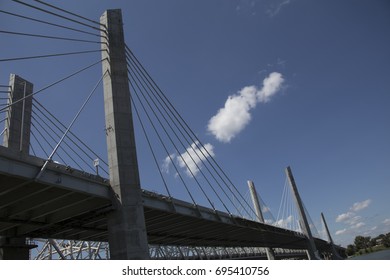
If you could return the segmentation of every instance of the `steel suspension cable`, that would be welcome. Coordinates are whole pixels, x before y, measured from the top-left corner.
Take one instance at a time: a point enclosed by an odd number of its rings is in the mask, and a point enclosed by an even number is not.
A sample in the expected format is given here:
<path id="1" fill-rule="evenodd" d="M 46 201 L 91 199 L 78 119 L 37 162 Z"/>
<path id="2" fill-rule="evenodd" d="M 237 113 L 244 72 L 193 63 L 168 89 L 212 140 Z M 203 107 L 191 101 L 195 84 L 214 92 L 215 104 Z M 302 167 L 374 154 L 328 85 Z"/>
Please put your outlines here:
<path id="1" fill-rule="evenodd" d="M 106 74 L 107 74 L 107 70 L 102 76 L 98 82 L 90 93 L 85 101 L 71 122 L 67 129 L 58 143 L 42 167 L 40 171 L 35 178 L 35 180 L 39 179 L 45 170 L 47 166 L 47 165 L 52 158 L 72 127 L 85 107 L 89 101 Z"/>
<path id="2" fill-rule="evenodd" d="M 186 132 L 193 140 L 194 144 L 196 141 L 201 147 L 197 146 L 201 152 L 205 151 L 208 156 L 204 155 L 207 161 L 226 186 L 231 185 L 235 191 L 234 193 L 229 187 L 230 191 L 235 198 L 238 202 L 242 201 L 254 212 L 253 210 L 234 184 L 213 157 L 204 146 L 186 122 L 177 111 L 176 109 L 169 100 L 152 78 L 133 53 L 130 48 L 126 45 L 126 49 L 129 55 L 134 58 L 137 64 L 142 70 L 144 74 L 150 82 L 154 89 L 157 94 L 166 105 L 180 124 Z M 236 194 L 236 192 L 240 198 L 239 200 Z M 209 157 L 211 160 L 210 162 Z"/>
<path id="3" fill-rule="evenodd" d="M 65 141 L 64 140 L 64 145 L 65 145 L 87 166 L 94 171 L 95 171 L 81 155 L 77 152 Z M 36 113 L 35 112 L 36 117 L 41 121 L 37 123 L 41 123 L 41 122 L 46 125 L 55 136 L 59 138 L 61 137 L 59 133 L 57 132 L 49 125 L 47 123 L 43 118 Z M 72 156 L 63 148 L 61 146 L 61 148 L 68 157 L 78 166 L 80 170 L 84 170 L 79 164 L 78 162 L 74 160 Z M 53 136 L 51 140 L 56 141 Z M 37 121 L 39 120 L 34 119 Z M 51 132 L 50 135 L 51 136 Z"/>
<path id="4" fill-rule="evenodd" d="M 105 30 L 101 29 L 96 27 L 70 18 L 56 13 L 50 11 L 42 8 L 40 8 L 31 4 L 26 3 L 18 0 L 10 0 L 12 1 L 23 5 L 40 11 L 57 17 L 70 21 L 77 24 L 81 25 L 100 31 L 105 32 Z"/>
<path id="5" fill-rule="evenodd" d="M 45 123 L 47 127 L 49 127 L 52 132 L 59 138 L 61 137 L 59 133 L 54 130 L 47 122 L 48 121 L 52 123 L 59 131 L 59 132 L 63 134 L 65 132 L 47 116 L 36 106 L 33 107 L 38 110 L 42 115 L 44 117 L 48 120 L 46 122 L 42 117 L 37 114 L 37 116 L 41 121 Z M 95 171 L 86 160 L 82 157 L 80 153 L 75 150 L 72 146 L 65 141 L 64 142 L 64 143 L 73 153 L 77 155 L 77 157 L 83 161 L 85 165 L 89 167 L 92 171 Z M 68 136 L 68 140 L 69 140 L 85 155 L 91 160 L 94 160 L 94 158 L 86 153 L 82 148 L 69 137 Z M 108 174 L 104 169 L 102 169 L 104 172 Z M 81 170 L 83 169 L 80 166 Z"/>
<path id="6" fill-rule="evenodd" d="M 141 117 L 140 116 L 138 109 L 131 95 L 130 94 L 132 104 L 135 110 L 137 118 L 140 123 L 144 136 L 147 141 L 149 148 L 150 149 L 156 166 L 159 171 L 160 178 L 162 179 L 165 189 L 166 190 L 168 195 L 172 202 L 173 204 L 172 197 L 172 196 L 168 187 L 168 186 L 159 166 L 154 150 L 152 146 L 149 138 L 146 132 L 146 130 Z"/>
<path id="7" fill-rule="evenodd" d="M 161 111 L 159 106 L 155 102 L 148 91 L 145 87 L 143 82 L 142 85 L 138 76 L 133 72 L 134 76 L 136 76 L 138 81 L 142 86 L 144 91 L 146 91 L 149 97 L 152 101 L 155 107 L 163 118 L 182 146 L 185 150 L 187 154 L 195 165 L 197 169 L 202 175 L 214 192 L 214 193 L 220 201 L 224 207 L 227 212 L 231 213 L 232 212 L 228 209 L 223 201 L 201 169 L 199 165 L 194 159 L 190 152 L 189 152 L 187 148 L 180 139 L 180 138 L 174 130 L 169 122 Z M 163 124 L 159 120 L 161 119 L 157 115 L 155 111 L 152 107 L 150 103 L 146 98 L 146 97 L 143 93 L 143 96 L 152 111 L 162 127 L 167 134 L 168 135 L 166 129 Z M 181 153 L 179 152 L 177 153 L 180 154 L 182 161 L 186 164 L 187 170 L 189 170 L 192 176 L 201 189 L 204 189 L 200 185 L 193 172 L 186 162 L 183 158 Z M 191 148 L 193 152 L 197 155 L 200 160 L 202 160 L 201 158 L 193 147 L 192 143 L 187 142 Z M 130 66 L 132 65 L 128 65 L 130 69 L 134 68 Z M 168 136 L 172 143 L 174 141 Z M 138 75 L 140 74 L 136 68 L 136 70 Z M 131 73 L 129 74 L 133 77 Z M 212 203 L 210 204 L 214 207 Z"/>
<path id="8" fill-rule="evenodd" d="M 89 50 L 85 51 L 73 52 L 64 53 L 50 54 L 44 55 L 30 56 L 24 57 L 8 58 L 0 59 L 0 63 L 1 62 L 17 61 L 22 60 L 36 59 L 43 58 L 56 57 L 63 56 L 76 55 L 90 53 L 102 52 L 102 50 Z"/>
<path id="9" fill-rule="evenodd" d="M 56 140 L 50 132 L 46 130 L 46 129 L 41 122 L 38 121 L 34 114 L 32 116 L 32 120 L 33 120 L 38 124 L 41 129 L 45 131 L 49 138 L 55 143 L 56 143 Z M 63 147 L 60 147 L 61 149 L 69 159 L 73 161 L 80 169 L 80 170 L 84 170 L 82 168 L 72 157 Z M 61 158 L 59 154 L 56 155 L 63 161 L 62 156 Z M 65 165 L 69 165 L 65 162 L 64 163 Z M 44 138 L 47 139 L 47 137 Z M 50 130 L 50 127 L 49 128 Z"/>
<path id="10" fill-rule="evenodd" d="M 99 61 L 89 65 L 70 74 L 44 87 L 37 91 L 27 95 L 25 97 L 21 98 L 14 102 L 0 109 L 0 113 L 6 110 L 12 106 L 28 98 L 37 94 L 54 86 L 68 79 L 89 69 L 105 60 L 106 59 L 104 59 L 99 60 Z"/>
<path id="11" fill-rule="evenodd" d="M 31 141 L 29 145 L 29 146 L 34 156 L 36 156 L 35 150 L 34 149 L 32 145 L 31 146 Z"/>
<path id="12" fill-rule="evenodd" d="M 137 86 L 142 94 L 149 107 L 152 111 L 163 130 L 173 146 L 175 147 L 176 151 L 189 172 L 203 194 L 207 200 L 214 211 L 216 210 L 214 205 L 211 201 L 207 194 L 196 177 L 194 173 L 196 171 L 193 171 L 184 158 L 182 152 L 181 154 L 177 146 L 161 121 L 158 117 L 155 111 L 152 107 L 149 101 L 146 99 L 142 89 L 140 89 L 138 84 L 139 83 L 134 80 L 135 84 L 137 84 Z M 192 159 L 199 171 L 200 171 L 199 167 L 193 159 Z M 129 74 L 133 77 L 130 71 L 129 70 Z M 186 149 L 187 154 L 189 154 L 187 150 Z M 184 148 L 186 147 L 183 144 Z M 192 158 L 191 154 L 190 157 Z M 229 210 L 226 211 L 230 212 Z"/>
<path id="13" fill-rule="evenodd" d="M 48 145 L 53 151 L 54 147 L 48 140 L 47 137 L 46 137 L 42 134 L 41 130 L 37 128 L 33 122 L 31 124 L 33 128 L 35 128 L 36 131 L 47 145 Z M 60 160 L 66 165 L 67 165 L 66 161 L 59 155 L 57 155 Z M 49 133 L 44 130 L 47 134 Z M 47 152 L 44 149 L 45 153 Z M 41 145 L 40 145 L 42 149 L 43 149 Z M 36 140 L 38 141 L 37 138 Z"/>
<path id="14" fill-rule="evenodd" d="M 286 195 L 287 189 L 286 185 L 287 183 L 287 179 L 286 177 L 285 183 L 283 189 L 281 201 L 280 203 L 278 212 L 276 221 L 275 225 L 276 224 L 277 226 L 280 220 L 280 216 L 282 220 L 283 218 L 283 213 L 280 213 L 284 211 L 284 208 L 281 207 L 284 207 L 284 200 Z"/>
<path id="15" fill-rule="evenodd" d="M 40 103 L 36 100 L 34 100 L 33 106 L 41 112 L 57 129 L 61 131 L 61 133 L 65 133 L 66 127 L 62 122 Z M 76 135 L 71 131 L 69 131 L 69 135 L 73 137 L 85 148 L 107 167 L 108 167 L 108 163 L 97 154 L 86 144 Z M 94 159 L 84 151 L 84 150 L 78 143 L 68 136 L 68 139 L 79 149 L 88 157 L 92 160 Z M 43 113 L 40 108 L 46 112 L 50 117 L 50 118 Z M 108 176 L 108 172 L 104 169 L 103 170 Z M 53 121 L 54 119 L 57 123 L 57 124 Z M 62 129 L 58 126 L 58 125 L 62 127 Z M 38 106 L 34 105 L 37 104 Z"/>
<path id="16" fill-rule="evenodd" d="M 174 107 L 169 100 L 164 94 L 145 69 L 129 48 L 126 46 L 127 54 L 132 57 L 134 61 L 142 71 L 144 77 L 148 80 L 150 85 L 153 87 L 154 91 L 162 101 L 174 117 L 179 124 L 190 138 L 191 138 L 193 143 L 195 143 L 198 149 L 209 164 L 226 186 L 229 185 L 221 175 L 220 170 L 222 171 L 222 175 L 224 175 L 236 191 L 247 206 L 254 214 L 253 210 L 245 199 L 230 180 L 220 167 L 213 157 L 191 129 Z M 240 204 L 241 203 L 236 194 L 229 188 L 230 191 Z M 214 164 L 218 167 L 219 171 L 217 169 Z M 207 158 L 211 158 L 212 162 Z M 235 208 L 237 207 L 233 204 Z"/>
<path id="17" fill-rule="evenodd" d="M 151 119 L 149 114 L 148 114 L 146 109 L 144 105 L 140 100 L 140 98 L 137 93 L 137 91 L 133 84 L 132 84 L 130 80 L 129 81 L 130 85 L 133 89 L 133 91 L 137 97 L 137 98 L 139 101 L 153 128 L 156 134 L 166 153 L 170 159 L 173 163 L 173 165 L 178 175 L 184 186 L 194 205 L 198 205 L 197 204 L 188 188 L 188 187 L 181 175 L 178 169 L 174 163 L 170 154 L 166 146 L 162 140 L 161 137 L 158 132 Z M 132 102 L 135 104 L 134 100 L 132 98 Z"/>
<path id="18" fill-rule="evenodd" d="M 30 132 L 30 133 L 33 138 L 34 138 L 38 145 L 46 156 L 46 157 L 50 156 L 48 154 L 41 144 L 41 141 L 38 140 L 33 131 Z M 34 127 L 34 126 L 33 122 L 31 125 Z"/>
<path id="19" fill-rule="evenodd" d="M 0 134 L 1 137 L 5 132 L 7 129 L 6 127 L 5 127 Z"/>
<path id="20" fill-rule="evenodd" d="M 75 28 L 46 21 L 38 19 L 37 19 L 23 15 L 18 14 L 0 9 L 0 13 L 6 14 L 12 16 L 36 22 L 51 26 L 56 27 L 63 29 L 74 31 L 80 33 L 90 35 L 97 37 L 103 37 L 102 35 L 90 32 Z"/>
<path id="21" fill-rule="evenodd" d="M 90 22 L 104 27 L 104 25 L 99 22 L 95 21 L 80 15 L 74 13 L 61 8 L 55 6 L 51 4 L 49 4 L 43 1 L 37 0 L 33 0 L 36 2 L 38 2 L 42 4 L 52 8 L 63 12 L 79 18 Z"/>
<path id="22" fill-rule="evenodd" d="M 26 33 L 11 31 L 4 30 L 0 30 L 0 33 L 12 35 L 23 36 L 40 38 L 47 39 L 61 40 L 68 41 L 81 42 L 90 43 L 101 44 L 101 42 L 100 41 L 96 41 L 86 40 L 74 38 L 65 37 L 51 36 L 39 34 Z"/>

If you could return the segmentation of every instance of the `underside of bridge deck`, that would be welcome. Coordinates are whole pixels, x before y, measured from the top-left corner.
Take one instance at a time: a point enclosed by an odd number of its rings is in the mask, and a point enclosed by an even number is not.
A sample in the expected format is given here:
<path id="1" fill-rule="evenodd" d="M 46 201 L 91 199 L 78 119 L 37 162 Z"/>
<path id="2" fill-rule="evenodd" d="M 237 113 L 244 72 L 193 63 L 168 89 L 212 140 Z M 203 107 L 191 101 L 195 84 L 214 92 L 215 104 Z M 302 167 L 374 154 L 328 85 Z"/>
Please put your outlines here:
<path id="1" fill-rule="evenodd" d="M 98 176 L 78 171 L 56 163 L 50 163 L 44 174 L 38 181 L 34 179 L 44 162 L 41 158 L 24 155 L 0 146 L 0 235 L 8 237 L 52 238 L 59 239 L 108 241 L 107 224 L 107 218 L 113 210 L 112 203 L 112 192 L 107 180 Z M 143 191 L 144 210 L 149 244 L 205 246 L 247 246 L 289 248 L 293 249 L 306 248 L 306 241 L 304 236 L 299 233 L 245 219 L 189 203 L 146 191 Z"/>

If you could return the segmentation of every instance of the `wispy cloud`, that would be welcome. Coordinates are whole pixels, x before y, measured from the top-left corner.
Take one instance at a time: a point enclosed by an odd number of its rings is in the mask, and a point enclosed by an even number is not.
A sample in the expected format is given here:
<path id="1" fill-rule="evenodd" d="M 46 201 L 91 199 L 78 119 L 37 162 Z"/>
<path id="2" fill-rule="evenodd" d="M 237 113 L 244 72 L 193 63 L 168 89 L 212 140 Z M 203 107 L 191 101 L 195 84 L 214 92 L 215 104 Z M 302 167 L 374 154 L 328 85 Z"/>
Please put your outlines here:
<path id="1" fill-rule="evenodd" d="M 267 10 L 267 14 L 271 17 L 273 17 L 279 14 L 282 9 L 291 3 L 291 0 L 276 0 L 278 1 L 273 1 L 272 6 L 270 6 Z"/>
<path id="2" fill-rule="evenodd" d="M 348 233 L 348 234 L 352 235 L 361 234 L 368 229 L 364 228 L 367 226 L 365 222 L 363 222 L 367 219 L 364 219 L 360 216 L 357 213 L 362 210 L 368 208 L 372 201 L 371 199 L 368 199 L 363 201 L 353 203 L 352 207 L 350 207 L 349 211 L 346 212 L 341 214 L 336 217 L 336 222 L 338 223 L 342 223 L 347 227 L 343 229 L 336 231 L 335 235 L 340 235 Z"/>
<path id="3" fill-rule="evenodd" d="M 355 214 L 351 212 L 346 212 L 348 213 L 344 213 L 337 216 L 336 221 L 337 222 L 345 222 L 350 220 Z"/>
<path id="4" fill-rule="evenodd" d="M 238 0 L 237 3 L 236 7 L 236 11 L 241 14 L 248 15 L 252 15 L 252 16 L 256 15 L 256 10 L 255 8 L 258 1 L 257 2 L 254 0 Z"/>
<path id="5" fill-rule="evenodd" d="M 354 203 L 348 212 L 338 215 L 336 219 L 336 222 L 343 222 L 348 224 L 353 225 L 357 224 L 361 219 L 361 217 L 357 215 L 357 211 L 358 212 L 366 208 L 370 205 L 372 201 L 371 199 L 368 199 L 363 201 Z"/>
<path id="6" fill-rule="evenodd" d="M 215 156 L 214 149 L 213 145 L 209 144 L 202 145 L 197 141 L 189 146 L 184 152 L 179 155 L 176 153 L 171 154 L 164 159 L 161 168 L 162 172 L 169 174 L 171 164 L 174 162 L 179 167 L 184 169 L 186 173 L 189 177 L 196 176 L 199 172 L 203 165 L 202 162 L 206 160 L 211 156 Z"/>
<path id="7" fill-rule="evenodd" d="M 199 142 L 195 142 L 184 152 L 177 158 L 178 163 L 181 168 L 185 168 L 188 176 L 192 176 L 192 175 L 196 176 L 199 172 L 203 161 L 210 156 L 214 156 L 214 147 L 209 143 L 199 148 Z"/>
<path id="8" fill-rule="evenodd" d="M 347 230 L 345 227 L 344 229 L 336 231 L 335 234 L 336 235 L 341 235 L 346 233 L 347 231 Z"/>
<path id="9" fill-rule="evenodd" d="M 382 221 L 383 224 L 387 226 L 390 226 L 390 219 L 384 219 L 386 220 Z"/>
<path id="10" fill-rule="evenodd" d="M 161 167 L 161 171 L 165 173 L 169 174 L 170 165 L 172 161 L 175 157 L 175 154 L 170 154 L 172 155 L 167 156 L 164 160 Z"/>
<path id="11" fill-rule="evenodd" d="M 263 80 L 263 85 L 261 89 L 259 89 L 255 86 L 248 86 L 243 88 L 235 95 L 229 96 L 225 103 L 224 107 L 219 110 L 209 121 L 208 126 L 208 131 L 212 133 L 219 141 L 227 143 L 229 142 L 241 132 L 251 120 L 251 115 L 250 111 L 259 103 L 266 103 L 270 101 L 272 96 L 274 96 L 280 89 L 284 81 L 284 79 L 281 74 L 277 72 L 273 72 Z"/>
<path id="12" fill-rule="evenodd" d="M 352 229 L 358 229 L 366 225 L 365 224 L 364 222 L 360 222 L 358 223 L 357 223 L 351 226 Z"/>
<path id="13" fill-rule="evenodd" d="M 362 210 L 366 208 L 370 205 L 371 201 L 372 200 L 368 199 L 367 200 L 360 202 L 358 202 L 354 203 L 352 207 L 351 206 L 351 211 L 357 212 L 358 211 Z"/>
<path id="14" fill-rule="evenodd" d="M 287 228 L 291 227 L 291 225 L 293 222 L 293 216 L 291 215 L 289 216 L 285 219 L 280 219 L 275 222 L 274 225 L 278 227 Z"/>

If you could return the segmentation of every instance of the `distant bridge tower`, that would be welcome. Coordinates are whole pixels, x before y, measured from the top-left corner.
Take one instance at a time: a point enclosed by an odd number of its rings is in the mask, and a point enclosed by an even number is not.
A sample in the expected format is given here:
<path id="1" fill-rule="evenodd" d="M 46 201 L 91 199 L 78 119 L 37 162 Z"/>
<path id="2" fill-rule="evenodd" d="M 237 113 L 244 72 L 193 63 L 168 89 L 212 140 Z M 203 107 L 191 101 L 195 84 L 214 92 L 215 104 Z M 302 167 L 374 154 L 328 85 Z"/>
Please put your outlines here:
<path id="1" fill-rule="evenodd" d="M 9 83 L 10 89 L 8 96 L 8 105 L 14 104 L 7 109 L 3 140 L 3 145 L 8 148 L 20 153 L 21 155 L 29 153 L 31 120 L 32 102 L 33 84 L 14 74 L 11 74 Z M 22 237 L 8 237 L 0 236 L 0 259 L 9 260 L 29 260 L 29 250 L 37 246 L 26 243 L 26 238 Z"/>
<path id="2" fill-rule="evenodd" d="M 252 200 L 255 210 L 258 221 L 262 223 L 265 223 L 261 207 L 259 199 L 254 185 L 253 181 L 247 181 L 249 188 Z M 272 249 L 273 248 L 265 248 L 268 260 L 275 260 L 275 255 Z"/>
<path id="3" fill-rule="evenodd" d="M 321 213 L 321 218 L 323 222 L 328 239 L 328 240 L 330 244 L 333 256 L 332 255 L 333 259 L 343 259 L 339 254 L 336 249 L 333 241 L 332 237 L 328 228 L 327 221 L 326 223 L 325 217 L 323 213 Z"/>
<path id="4" fill-rule="evenodd" d="M 290 186 L 292 190 L 296 205 L 297 206 L 300 217 L 301 225 L 303 232 L 306 236 L 308 240 L 308 255 L 309 259 L 320 259 L 311 231 L 306 215 L 304 209 L 303 204 L 298 191 L 290 166 L 289 165 L 286 169 L 286 174 L 289 180 Z"/>
<path id="5" fill-rule="evenodd" d="M 111 259 L 149 259 L 148 245 L 139 175 L 131 107 L 129 86 L 121 10 L 108 10 L 101 16 L 100 21 L 106 28 L 102 33 L 102 55 L 104 60 L 102 64 L 103 69 L 104 97 L 108 157 L 109 165 L 110 184 L 114 192 L 115 210 L 108 218 L 108 235 Z"/>
<path id="6" fill-rule="evenodd" d="M 29 154 L 31 121 L 32 103 L 32 96 L 28 96 L 33 93 L 33 84 L 12 73 L 10 76 L 10 90 L 8 94 L 8 105 L 15 103 L 15 104 L 9 107 L 6 114 L 5 130 L 3 138 L 3 146 L 7 147 L 11 149 L 25 154 Z"/>

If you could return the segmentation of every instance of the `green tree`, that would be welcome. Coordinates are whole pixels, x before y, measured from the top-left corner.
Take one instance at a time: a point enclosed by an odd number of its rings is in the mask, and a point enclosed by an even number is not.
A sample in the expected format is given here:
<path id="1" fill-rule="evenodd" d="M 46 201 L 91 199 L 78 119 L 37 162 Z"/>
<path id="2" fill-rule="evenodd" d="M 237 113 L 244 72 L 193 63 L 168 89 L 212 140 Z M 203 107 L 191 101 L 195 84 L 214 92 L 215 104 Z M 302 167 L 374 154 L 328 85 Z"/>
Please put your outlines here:
<path id="1" fill-rule="evenodd" d="M 385 247 L 389 248 L 390 246 L 390 233 L 385 234 L 387 235 L 383 235 L 382 239 L 382 243 Z"/>
<path id="2" fill-rule="evenodd" d="M 357 236 L 355 238 L 354 244 L 356 248 L 357 252 L 358 251 L 362 249 L 366 249 L 368 248 L 370 243 L 371 237 Z"/>
<path id="3" fill-rule="evenodd" d="M 346 250 L 346 254 L 349 256 L 351 256 L 355 254 L 356 252 L 356 247 L 353 245 L 351 244 L 347 246 Z"/>

